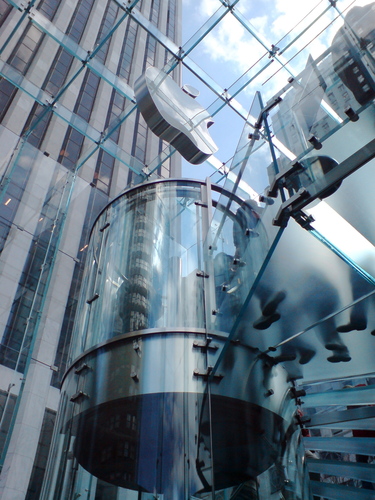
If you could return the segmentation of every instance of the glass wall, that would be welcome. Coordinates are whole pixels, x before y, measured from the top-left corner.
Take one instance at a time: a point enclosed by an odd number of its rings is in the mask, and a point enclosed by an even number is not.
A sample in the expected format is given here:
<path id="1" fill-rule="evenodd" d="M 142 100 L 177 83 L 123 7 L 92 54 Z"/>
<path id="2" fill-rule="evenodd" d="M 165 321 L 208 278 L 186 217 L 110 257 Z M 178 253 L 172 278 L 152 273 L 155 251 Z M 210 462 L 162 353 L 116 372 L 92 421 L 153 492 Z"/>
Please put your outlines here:
<path id="1" fill-rule="evenodd" d="M 300 457 L 293 443 L 287 444 L 287 436 L 297 430 L 293 418 L 295 407 L 287 372 L 269 357 L 259 356 L 257 350 L 236 341 L 235 353 L 227 354 L 215 375 L 211 377 L 212 370 L 218 360 L 239 308 L 223 306 L 221 294 L 235 286 L 217 263 L 219 259 L 227 261 L 226 270 L 234 276 L 237 267 L 244 269 L 235 280 L 245 279 L 249 266 L 237 266 L 233 251 L 248 243 L 246 229 L 253 214 L 241 198 L 201 182 L 169 180 L 150 183 L 128 190 L 105 208 L 96 221 L 91 236 L 70 357 L 71 364 L 63 380 L 62 393 L 48 475 L 42 498 L 51 500 L 89 494 L 82 488 L 90 484 L 98 500 L 111 491 L 120 498 L 131 498 L 135 491 L 144 498 L 153 493 L 167 499 L 202 498 L 222 490 L 226 496 L 242 489 L 258 499 L 257 477 L 291 455 L 282 467 L 297 467 Z M 231 230 L 226 249 L 218 257 L 204 247 L 213 204 L 218 211 L 226 211 Z M 241 307 L 241 297 L 233 291 L 233 300 Z"/>

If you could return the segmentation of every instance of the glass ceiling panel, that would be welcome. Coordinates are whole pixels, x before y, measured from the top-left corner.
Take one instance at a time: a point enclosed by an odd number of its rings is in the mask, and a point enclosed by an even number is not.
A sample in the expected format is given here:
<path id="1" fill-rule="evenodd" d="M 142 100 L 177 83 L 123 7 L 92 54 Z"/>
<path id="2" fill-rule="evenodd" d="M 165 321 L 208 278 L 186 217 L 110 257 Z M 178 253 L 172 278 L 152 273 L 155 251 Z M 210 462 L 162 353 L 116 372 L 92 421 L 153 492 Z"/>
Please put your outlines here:
<path id="1" fill-rule="evenodd" d="M 46 106 L 46 113 L 52 112 L 60 119 L 70 122 L 74 128 L 87 137 L 78 165 L 82 165 L 100 147 L 136 171 L 141 173 L 143 166 L 124 152 L 121 146 L 112 141 L 111 136 L 136 108 L 133 89 L 104 65 L 98 55 L 106 43 L 129 16 L 144 30 L 155 38 L 161 51 L 167 49 L 170 59 L 166 66 L 168 72 L 180 62 L 184 72 L 183 83 L 191 83 L 202 92 L 198 99 L 215 121 L 210 131 L 220 150 L 207 162 L 199 167 L 186 166 L 187 176 L 204 177 L 210 175 L 233 188 L 236 184 L 237 175 L 241 170 L 241 180 L 256 196 L 264 192 L 277 172 L 288 168 L 294 160 L 318 154 L 309 140 L 313 135 L 323 146 L 321 153 L 334 159 L 339 164 L 368 144 L 373 135 L 373 112 L 369 102 L 363 102 L 344 81 L 351 62 L 337 63 L 337 48 L 341 42 L 337 35 L 350 8 L 370 3 L 365 1 L 338 0 L 337 2 L 322 0 L 295 5 L 287 1 L 280 5 L 268 0 L 256 5 L 245 0 L 203 2 L 199 4 L 189 1 L 184 2 L 182 49 L 166 37 L 135 8 L 139 0 L 127 4 L 116 2 L 121 12 L 109 32 L 103 34 L 98 45 L 77 44 L 70 36 L 60 31 L 33 7 L 34 0 L 28 6 L 31 21 L 54 41 L 68 52 L 129 100 L 129 106 L 103 131 L 96 130 L 66 106 L 63 95 L 82 74 L 83 68 L 76 69 L 56 96 L 58 101 L 54 104 L 47 93 L 1 60 L 1 74 L 38 103 Z M 366 14 L 361 21 L 346 18 L 346 31 L 352 39 L 351 53 L 360 68 L 364 67 L 362 88 L 375 90 L 373 57 L 371 44 L 364 47 L 358 41 L 360 26 L 365 26 Z M 270 104 L 275 93 L 283 99 L 279 104 L 268 111 L 270 131 L 261 127 L 258 138 L 252 141 L 246 140 L 235 155 L 235 146 L 245 124 L 246 135 L 254 133 L 252 127 L 259 116 L 253 116 L 246 122 L 254 94 L 259 89 L 264 102 Z M 175 152 L 169 146 L 148 165 L 148 174 L 152 173 Z M 17 0 L 8 2 L 19 10 L 26 7 Z M 318 189 L 320 180 L 315 178 L 310 189 Z M 6 39 L 0 50 L 5 51 L 8 43 Z M 290 129 L 296 126 L 298 131 L 293 135 Z M 347 112 L 348 106 L 354 113 L 350 117 Z M 359 227 L 361 233 L 370 231 Z M 361 119 L 355 123 L 357 114 Z M 372 235 L 368 240 L 374 242 Z"/>
<path id="2" fill-rule="evenodd" d="M 119 91 L 123 95 L 129 99 L 134 101 L 134 91 L 123 79 L 117 76 L 106 67 L 96 56 L 106 42 L 113 34 L 118 27 L 126 18 L 128 14 L 124 14 L 107 35 L 95 48 L 93 51 L 89 50 L 85 50 L 68 35 L 66 35 L 60 30 L 56 26 L 37 11 L 33 11 L 32 16 L 33 23 L 37 26 L 49 36 L 55 40 L 58 44 L 70 54 L 81 61 L 83 65 L 89 68 Z M 78 72 L 83 70 L 79 67 Z M 70 78 L 74 79 L 74 75 Z"/>

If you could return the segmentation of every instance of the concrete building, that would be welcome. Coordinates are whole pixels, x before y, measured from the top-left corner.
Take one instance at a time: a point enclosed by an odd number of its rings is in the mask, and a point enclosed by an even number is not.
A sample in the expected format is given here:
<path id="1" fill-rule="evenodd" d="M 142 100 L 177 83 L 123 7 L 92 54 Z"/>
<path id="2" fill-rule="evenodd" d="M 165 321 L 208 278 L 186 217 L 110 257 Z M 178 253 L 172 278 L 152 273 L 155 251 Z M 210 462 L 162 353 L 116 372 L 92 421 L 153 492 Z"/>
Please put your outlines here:
<path id="1" fill-rule="evenodd" d="M 64 370 L 91 225 L 102 208 L 125 188 L 148 174 L 146 165 L 153 163 L 168 146 L 147 130 L 143 117 L 135 109 L 132 89 L 134 82 L 148 65 L 164 67 L 168 53 L 130 16 L 133 6 L 131 2 L 88 0 L 61 2 L 57 0 L 39 0 L 24 4 L 2 0 L 0 4 L 0 36 L 2 77 L 0 81 L 0 148 L 2 185 L 1 222 L 1 318 L 0 388 L 2 468 L 0 494 L 1 499 L 38 499 L 59 398 L 59 387 Z M 181 30 L 181 1 L 144 0 L 133 4 L 137 15 L 151 24 L 180 46 Z M 155 168 L 156 177 L 179 176 L 180 162 L 176 155 Z M 99 142 L 107 142 L 105 148 L 99 148 Z M 180 78 L 177 68 L 174 77 Z"/>

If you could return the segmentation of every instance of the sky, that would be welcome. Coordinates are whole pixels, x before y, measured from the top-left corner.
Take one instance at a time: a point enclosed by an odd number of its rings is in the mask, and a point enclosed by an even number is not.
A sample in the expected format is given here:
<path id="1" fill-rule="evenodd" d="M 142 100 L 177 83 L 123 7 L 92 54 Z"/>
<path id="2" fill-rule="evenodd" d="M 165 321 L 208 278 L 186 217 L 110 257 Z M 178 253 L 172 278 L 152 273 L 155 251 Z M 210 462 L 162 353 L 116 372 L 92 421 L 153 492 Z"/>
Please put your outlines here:
<path id="1" fill-rule="evenodd" d="M 228 13 L 221 21 L 197 46 L 190 54 L 191 59 L 207 72 L 222 88 L 231 90 L 232 84 L 245 73 L 253 76 L 268 63 L 269 67 L 260 74 L 237 98 L 245 113 L 249 110 L 256 91 L 260 91 L 265 102 L 285 85 L 290 74 L 295 76 L 304 69 L 309 54 L 316 58 L 329 47 L 335 34 L 342 24 L 338 11 L 329 7 L 329 0 L 264 0 L 258 3 L 251 0 L 239 0 L 234 9 L 249 23 L 258 40 L 248 32 L 232 14 Z M 215 156 L 219 163 L 229 165 L 236 148 L 243 126 L 243 119 L 238 117 L 233 110 L 225 110 L 218 113 L 214 118 L 215 124 L 211 127 L 210 132 L 219 149 Z M 221 0 L 183 0 L 183 35 L 182 46 L 189 45 L 188 41 L 196 32 L 222 5 Z M 183 82 L 195 86 L 201 93 L 197 100 L 207 109 L 217 98 L 202 82 L 188 71 L 183 70 Z M 295 42 L 280 55 L 279 60 L 282 64 L 288 63 L 289 72 L 275 61 L 271 62 L 267 50 L 272 44 L 284 50 L 294 38 Z M 337 0 L 337 8 L 344 14 L 352 6 L 368 4 L 371 0 Z M 191 176 L 201 178 L 211 173 L 205 166 L 184 166 L 191 170 Z"/>
<path id="2" fill-rule="evenodd" d="M 268 100 L 287 84 L 288 77 L 298 75 L 305 67 L 309 56 L 316 58 L 331 46 L 333 38 L 343 23 L 342 17 L 350 8 L 371 4 L 374 0 L 337 0 L 337 10 L 331 7 L 329 0 L 264 0 L 256 2 L 252 0 L 239 0 L 235 8 L 248 23 L 255 37 L 229 12 L 190 54 L 191 58 L 223 88 L 230 92 L 233 84 L 245 73 L 253 75 L 271 61 L 266 50 L 273 44 L 281 49 L 280 64 L 274 61 L 236 97 L 245 112 L 249 111 L 256 91 L 261 92 L 264 101 Z M 333 243 L 355 261 L 365 255 L 374 255 L 374 247 L 336 212 L 325 203 L 322 202 L 314 208 L 317 230 L 333 239 Z M 227 109 L 214 116 L 215 123 L 209 130 L 219 149 L 214 158 L 216 164 L 224 164 L 229 167 L 240 137 L 244 122 L 232 109 Z M 210 19 L 222 4 L 221 0 L 183 0 L 184 13 L 183 20 L 183 46 L 189 46 L 189 40 L 195 33 L 198 27 Z M 197 100 L 208 109 L 217 98 L 201 81 L 184 69 L 183 74 L 183 83 L 189 83 L 196 87 L 201 93 Z M 184 165 L 192 178 L 202 178 L 212 174 L 212 168 L 205 165 L 199 166 Z M 251 170 L 256 162 L 263 172 L 270 162 L 259 153 L 252 156 L 246 168 Z M 286 64 L 289 72 L 282 68 L 282 64 Z"/>

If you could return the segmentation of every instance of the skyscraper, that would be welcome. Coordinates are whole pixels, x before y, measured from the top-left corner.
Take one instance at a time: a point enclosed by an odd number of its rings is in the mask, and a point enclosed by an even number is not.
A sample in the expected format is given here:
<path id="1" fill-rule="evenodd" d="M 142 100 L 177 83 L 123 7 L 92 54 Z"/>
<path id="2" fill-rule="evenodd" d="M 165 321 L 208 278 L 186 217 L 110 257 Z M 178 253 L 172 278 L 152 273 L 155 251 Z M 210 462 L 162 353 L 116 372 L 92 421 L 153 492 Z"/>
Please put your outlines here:
<path id="1" fill-rule="evenodd" d="M 375 346 L 374 302 L 375 268 L 373 208 L 375 141 L 374 111 L 375 73 L 373 32 L 375 4 L 361 0 L 313 0 L 309 2 L 226 0 L 184 1 L 184 40 L 181 36 L 181 3 L 164 0 L 83 0 L 70 2 L 4 0 L 0 2 L 0 63 L 1 135 L 0 378 L 1 496 L 7 500 L 38 498 L 53 426 L 55 434 L 41 500 L 226 499 L 287 500 L 358 497 L 371 500 L 374 477 L 373 457 Z M 162 96 L 166 105 L 171 104 L 189 133 L 205 124 L 219 148 L 195 173 L 212 177 L 204 180 L 179 179 L 179 163 L 173 149 L 150 133 L 168 129 L 171 123 L 146 121 L 155 112 L 140 114 L 143 89 L 169 74 L 180 84 L 180 67 L 185 67 L 185 92 L 176 106 L 173 91 Z M 199 111 L 187 120 L 180 103 Z M 195 85 L 206 109 L 194 106 Z M 61 385 L 61 409 L 55 419 Z"/>
<path id="2" fill-rule="evenodd" d="M 91 225 L 101 209 L 127 186 L 144 178 L 178 176 L 180 167 L 176 154 L 170 158 L 168 145 L 152 135 L 136 108 L 132 86 L 147 66 L 165 67 L 169 54 L 136 20 L 155 27 L 172 42 L 180 45 L 181 1 L 144 0 L 129 2 L 86 0 L 63 2 L 56 0 L 34 0 L 27 3 L 0 1 L 1 78 L 0 83 L 0 148 L 2 181 L 0 218 L 2 274 L 1 279 L 0 388 L 2 469 L 0 495 L 3 499 L 38 498 L 58 400 L 58 389 L 64 370 Z M 175 68 L 173 74 L 179 82 L 179 69 Z"/>

